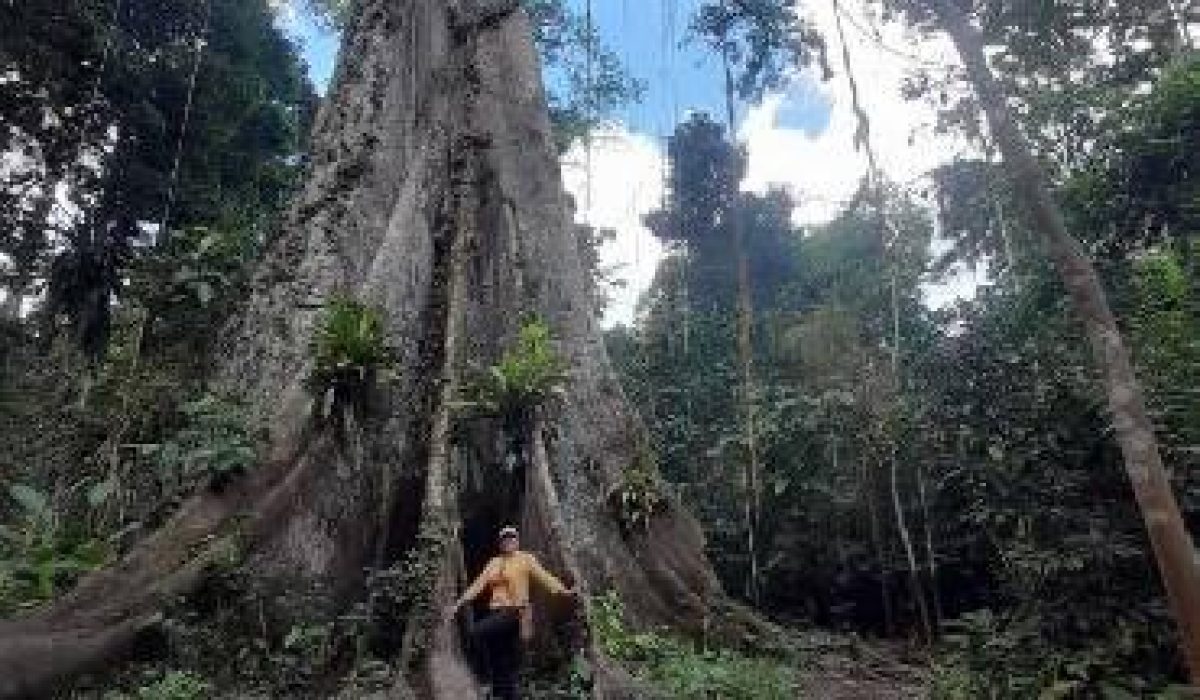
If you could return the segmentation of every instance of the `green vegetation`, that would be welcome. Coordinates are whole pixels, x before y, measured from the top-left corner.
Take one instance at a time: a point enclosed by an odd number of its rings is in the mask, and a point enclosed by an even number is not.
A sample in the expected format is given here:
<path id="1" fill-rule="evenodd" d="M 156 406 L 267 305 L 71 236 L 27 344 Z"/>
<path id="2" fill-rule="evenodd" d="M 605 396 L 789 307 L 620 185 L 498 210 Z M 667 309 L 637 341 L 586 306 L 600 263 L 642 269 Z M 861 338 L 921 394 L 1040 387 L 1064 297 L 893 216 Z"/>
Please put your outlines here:
<path id="1" fill-rule="evenodd" d="M 940 208 L 929 212 L 906 187 L 886 186 L 881 213 L 874 193 L 865 189 L 828 224 L 795 226 L 786 194 L 735 196 L 741 166 L 736 150 L 713 119 L 696 116 L 679 126 L 671 142 L 670 198 L 647 222 L 669 248 L 635 327 L 610 331 L 607 344 L 627 391 L 649 423 L 662 474 L 704 524 L 711 557 L 728 591 L 746 591 L 750 572 L 744 511 L 751 496 L 741 475 L 748 458 L 737 397 L 736 288 L 728 225 L 735 201 L 742 211 L 753 298 L 756 436 L 762 465 L 755 535 L 763 607 L 822 625 L 885 637 L 914 634 L 921 624 L 896 507 L 904 514 L 924 601 L 944 641 L 935 647 L 946 683 L 970 689 L 958 697 L 1154 697 L 1185 678 L 1144 525 L 1135 505 L 1082 327 L 1022 213 L 1023 206 L 994 161 L 959 161 L 936 173 Z M 1136 360 L 1173 486 L 1189 523 L 1199 511 L 1197 467 L 1200 268 L 1196 265 L 1195 162 L 1199 92 L 1195 59 L 1158 62 L 1160 72 L 1131 82 L 1119 105 L 1103 99 L 1096 113 L 1115 135 L 1054 110 L 1039 117 L 1098 147 L 1086 161 L 1061 164 L 1067 215 L 1093 254 Z M 923 304 L 923 283 L 986 258 L 993 278 L 974 298 L 937 310 Z M 951 245 L 935 257 L 929 253 L 935 215 Z M 1026 55 L 1031 64 L 999 63 L 1014 74 L 1046 68 Z M 1046 143 L 1045 157 L 1063 156 L 1060 145 Z M 1021 55 L 1032 47 L 1016 43 L 1002 48 Z M 889 356 L 899 337 L 896 376 Z M 884 223 L 898 235 L 888 243 Z"/>
<path id="2" fill-rule="evenodd" d="M 522 0 L 532 20 L 535 42 L 547 74 L 549 110 L 559 151 L 564 152 L 595 129 L 614 118 L 622 108 L 639 101 L 644 91 L 644 84 L 631 74 L 616 51 L 604 42 L 595 26 L 588 26 L 586 15 L 566 0 Z"/>
<path id="3" fill-rule="evenodd" d="M 663 485 L 648 451 L 642 450 L 637 458 L 622 471 L 620 481 L 607 493 L 608 501 L 615 510 L 619 521 L 627 534 L 648 531 L 652 518 L 666 507 L 667 499 L 663 492 Z"/>
<path id="4" fill-rule="evenodd" d="M 485 375 L 476 380 L 467 390 L 468 400 L 464 405 L 487 414 L 504 417 L 523 416 L 553 400 L 563 396 L 564 385 L 568 378 L 566 365 L 554 348 L 549 326 L 543 321 L 534 318 L 521 326 L 515 344 L 504 352 L 498 362 L 490 367 Z"/>
<path id="5" fill-rule="evenodd" d="M 183 426 L 162 444 L 141 446 L 144 451 L 152 457 L 158 468 L 164 492 L 177 497 L 190 492 L 197 482 L 207 480 L 217 489 L 234 476 L 252 467 L 257 459 L 256 444 L 252 438 L 245 415 L 239 406 L 234 402 L 209 394 L 181 406 Z"/>
<path id="6" fill-rule="evenodd" d="M 10 524 L 0 526 L 0 614 L 7 614 L 16 609 L 36 605 L 54 597 L 72 585 L 81 575 L 106 563 L 113 553 L 109 543 L 77 533 L 71 523 L 65 522 L 48 495 L 26 484 L 9 484 L 8 496 L 16 507 L 16 514 Z M 93 502 L 101 500 L 105 494 L 103 490 L 94 490 Z"/>
<path id="7" fill-rule="evenodd" d="M 677 639 L 663 633 L 631 631 L 625 624 L 623 605 L 618 595 L 611 591 L 592 600 L 590 625 L 600 647 L 610 658 L 627 664 L 639 678 L 666 697 L 682 700 L 790 700 L 796 697 L 797 674 L 792 664 L 786 660 L 751 657 L 729 649 L 699 649 L 694 643 Z"/>
<path id="8" fill-rule="evenodd" d="M 116 692 L 104 694 L 104 700 L 203 700 L 210 697 L 214 689 L 211 684 L 201 677 L 187 672 L 172 670 L 164 673 L 158 678 L 136 688 L 132 695 Z"/>
<path id="9" fill-rule="evenodd" d="M 103 359 L 113 327 L 115 300 L 132 301 L 128 277 L 145 259 L 159 256 L 179 233 L 197 227 L 239 231 L 257 244 L 264 242 L 302 169 L 301 152 L 317 99 L 294 47 L 276 25 L 269 1 L 214 0 L 210 4 L 176 0 L 132 6 L 117 15 L 107 0 L 9 4 L 0 9 L 1 71 L 22 79 L 6 81 L 0 103 L 0 152 L 21 154 L 28 167 L 7 174 L 0 195 L 0 252 L 14 263 L 11 291 L 31 298 L 43 284 L 46 288 L 44 330 L 60 334 L 95 362 Z M 145 246 L 148 227 L 159 227 L 156 246 Z M 70 203 L 56 201 L 59 191 Z"/>
<path id="10" fill-rule="evenodd" d="M 1028 697 L 1063 699 L 1079 697 L 1084 693 L 1096 692 L 1101 698 L 1153 698 L 1157 700 L 1182 700 L 1192 695 L 1184 685 L 1150 685 L 1140 678 L 1123 675 L 1120 661 L 1139 645 L 1131 629 L 1124 627 L 1111 643 L 1080 649 L 1062 649 L 1046 648 L 1035 620 L 998 620 L 988 611 L 966 615 L 948 624 L 941 652 L 934 669 L 931 700 L 970 700 L 983 697 L 1009 698 Z"/>
<path id="11" fill-rule="evenodd" d="M 368 391 L 379 382 L 387 381 L 395 359 L 394 352 L 386 343 L 386 334 L 381 310 L 356 300 L 344 297 L 334 297 L 327 304 L 317 326 L 312 349 L 314 364 L 308 383 L 313 394 L 329 411 L 341 407 L 362 405 Z"/>

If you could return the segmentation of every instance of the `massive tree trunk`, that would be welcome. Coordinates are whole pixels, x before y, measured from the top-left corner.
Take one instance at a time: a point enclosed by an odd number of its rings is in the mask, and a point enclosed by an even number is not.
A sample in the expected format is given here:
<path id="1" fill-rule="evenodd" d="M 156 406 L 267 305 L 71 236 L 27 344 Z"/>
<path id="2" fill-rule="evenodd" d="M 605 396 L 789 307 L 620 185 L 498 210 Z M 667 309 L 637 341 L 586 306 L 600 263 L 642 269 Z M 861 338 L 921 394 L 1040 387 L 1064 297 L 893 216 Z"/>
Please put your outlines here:
<path id="1" fill-rule="evenodd" d="M 1029 209 L 1031 220 L 1046 242 L 1053 261 L 1086 328 L 1130 481 L 1145 523 L 1174 618 L 1179 626 L 1182 653 L 1190 672 L 1193 685 L 1200 685 L 1200 578 L 1197 574 L 1197 552 L 1179 511 L 1147 411 L 1141 385 L 1095 269 L 1079 243 L 1068 232 L 1063 215 L 1025 139 L 1011 118 L 1003 93 L 986 62 L 982 39 L 956 0 L 933 0 L 931 4 L 957 48 L 979 97 L 994 136 L 1004 158 L 1004 166 Z"/>
<path id="2" fill-rule="evenodd" d="M 290 210 L 282 236 L 261 266 L 243 319 L 229 334 L 222 384 L 242 394 L 269 432 L 270 458 L 238 484 L 196 495 L 168 524 L 110 569 L 94 574 L 53 606 L 0 624 L 0 698 L 37 694 L 110 658 L 156 621 L 165 603 L 192 588 L 203 577 L 205 563 L 239 541 L 245 569 L 282 591 L 317 588 L 337 607 L 363 596 L 364 568 L 387 566 L 416 555 L 432 563 L 432 578 L 405 631 L 395 694 L 460 700 L 478 693 L 458 655 L 452 629 L 430 613 L 451 600 L 464 571 L 503 522 L 523 521 L 530 531 L 525 543 L 560 571 L 568 567 L 585 590 L 617 589 L 637 622 L 707 630 L 725 601 L 703 552 L 702 534 L 694 520 L 673 501 L 644 534 L 626 535 L 600 494 L 608 492 L 646 443 L 645 429 L 629 408 L 606 357 L 562 186 L 528 20 L 515 4 L 444 0 L 365 0 L 347 35 L 337 78 L 316 124 L 309 180 Z M 471 369 L 493 363 L 529 313 L 545 318 L 571 371 L 564 401 L 528 430 L 533 444 L 526 467 L 506 470 L 495 438 L 500 422 L 487 420 L 462 428 L 453 404 Z M 375 390 L 350 439 L 318 419 L 303 382 L 311 367 L 309 346 L 322 304 L 334 294 L 350 294 L 381 306 L 400 357 L 398 379 Z M 469 488 L 468 467 L 483 473 L 484 487 Z M 600 674 L 596 695 L 616 695 Z"/>

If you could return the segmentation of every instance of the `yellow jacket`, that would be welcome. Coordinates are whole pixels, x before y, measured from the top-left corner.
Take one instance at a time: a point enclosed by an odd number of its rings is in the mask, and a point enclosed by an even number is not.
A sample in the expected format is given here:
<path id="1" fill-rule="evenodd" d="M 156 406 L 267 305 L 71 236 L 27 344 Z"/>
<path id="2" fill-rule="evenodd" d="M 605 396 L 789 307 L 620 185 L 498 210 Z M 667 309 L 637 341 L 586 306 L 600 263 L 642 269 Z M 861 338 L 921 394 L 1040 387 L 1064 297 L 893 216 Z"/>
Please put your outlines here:
<path id="1" fill-rule="evenodd" d="M 561 595 L 567 592 L 566 587 L 556 578 L 542 567 L 535 557 L 527 552 L 517 551 L 510 554 L 493 557 L 481 573 L 463 594 L 461 600 L 466 601 L 475 600 L 486 589 L 489 594 L 489 608 L 518 608 L 521 626 L 521 637 L 528 640 L 532 635 L 532 617 L 529 602 L 530 578 L 534 579 L 551 594 Z"/>

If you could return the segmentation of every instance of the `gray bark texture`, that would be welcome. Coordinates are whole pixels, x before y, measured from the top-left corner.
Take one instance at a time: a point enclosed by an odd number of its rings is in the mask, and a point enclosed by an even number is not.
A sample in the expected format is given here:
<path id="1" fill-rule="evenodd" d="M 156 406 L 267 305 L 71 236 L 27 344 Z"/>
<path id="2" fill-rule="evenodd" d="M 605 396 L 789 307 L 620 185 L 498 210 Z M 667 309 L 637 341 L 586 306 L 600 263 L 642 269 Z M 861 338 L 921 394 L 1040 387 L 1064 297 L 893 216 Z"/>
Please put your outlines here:
<path id="1" fill-rule="evenodd" d="M 617 589 L 633 621 L 695 632 L 757 623 L 728 604 L 706 559 L 699 525 L 673 501 L 644 534 L 624 534 L 605 497 L 646 443 L 645 429 L 628 405 L 606 355 L 555 154 L 540 71 L 527 17 L 515 4 L 459 0 L 366 0 L 347 31 L 338 72 L 315 128 L 310 176 L 288 214 L 283 233 L 263 262 L 241 321 L 225 333 L 226 355 L 220 383 L 244 396 L 269 433 L 270 455 L 252 474 L 223 491 L 198 493 L 167 525 L 110 569 L 95 573 L 55 605 L 0 624 L 0 698 L 32 696 L 107 661 L 154 622 L 166 602 L 188 592 L 203 575 L 205 562 L 231 538 L 245 543 L 245 567 L 282 590 L 320 588 L 336 606 L 362 597 L 365 568 L 395 564 L 421 542 L 439 540 L 437 575 L 424 609 L 435 611 L 454 598 L 465 575 L 463 533 L 488 494 L 516 493 L 511 518 L 527 527 L 523 543 L 557 573 L 569 573 L 584 593 Z M 504 485 L 494 426 L 457 431 L 453 401 L 474 370 L 492 364 L 513 339 L 526 313 L 546 320 L 570 372 L 564 400 L 546 410 L 533 430 L 532 465 L 520 483 Z M 336 293 L 353 296 L 383 308 L 390 344 L 400 352 L 398 379 L 376 389 L 367 409 L 352 422 L 356 435 L 349 442 L 319 420 L 303 381 L 311 369 L 311 343 L 323 303 Z M 394 697 L 471 698 L 480 694 L 458 656 L 453 630 L 433 613 L 408 623 Z M 617 669 L 597 675 L 597 697 L 636 697 Z M 612 667 L 584 640 L 580 644 L 600 671 Z"/>

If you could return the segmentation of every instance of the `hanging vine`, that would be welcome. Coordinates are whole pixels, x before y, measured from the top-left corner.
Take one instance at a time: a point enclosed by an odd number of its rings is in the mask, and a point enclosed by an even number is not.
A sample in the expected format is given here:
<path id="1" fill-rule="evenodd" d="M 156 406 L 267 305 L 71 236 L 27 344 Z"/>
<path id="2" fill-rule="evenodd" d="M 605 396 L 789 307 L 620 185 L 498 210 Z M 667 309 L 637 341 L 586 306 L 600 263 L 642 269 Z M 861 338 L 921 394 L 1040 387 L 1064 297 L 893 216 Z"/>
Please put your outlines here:
<path id="1" fill-rule="evenodd" d="M 882 177 L 870 138 L 870 119 L 862 105 L 843 24 L 840 0 L 832 0 L 837 31 L 842 50 L 842 60 L 851 94 L 852 108 L 856 117 L 855 146 L 865 153 L 868 163 L 867 187 L 876 209 L 880 230 L 880 237 L 890 254 L 888 282 L 891 311 L 892 336 L 890 364 L 894 396 L 892 402 L 899 402 L 903 388 L 900 376 L 900 350 L 902 339 L 900 327 L 898 285 L 899 232 L 888 220 Z M 920 576 L 912 535 L 906 519 L 899 483 L 899 461 L 896 422 L 898 405 L 893 405 L 891 427 L 887 435 L 890 485 L 895 518 L 908 566 L 913 596 L 917 605 L 925 638 L 932 641 L 933 628 Z"/>
<path id="2" fill-rule="evenodd" d="M 162 214 L 160 219 L 158 232 L 160 244 L 166 238 L 169 219 L 174 203 L 183 152 L 190 124 L 197 81 L 205 50 L 211 21 L 211 0 L 205 0 L 201 10 L 201 27 L 195 38 L 195 46 L 179 133 L 176 141 L 171 169 L 168 178 L 167 190 Z"/>

